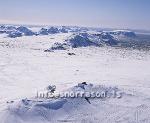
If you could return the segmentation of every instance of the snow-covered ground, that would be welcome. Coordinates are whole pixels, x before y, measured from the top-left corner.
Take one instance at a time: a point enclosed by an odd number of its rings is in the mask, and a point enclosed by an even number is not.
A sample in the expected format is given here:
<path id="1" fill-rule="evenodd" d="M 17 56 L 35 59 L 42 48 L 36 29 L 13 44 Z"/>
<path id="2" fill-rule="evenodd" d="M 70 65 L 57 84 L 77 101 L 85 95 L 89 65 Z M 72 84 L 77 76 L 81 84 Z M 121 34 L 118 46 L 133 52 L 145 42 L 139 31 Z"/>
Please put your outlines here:
<path id="1" fill-rule="evenodd" d="M 46 122 L 65 122 L 99 123 L 149 123 L 150 121 L 150 70 L 150 51 L 133 49 L 117 48 L 109 46 L 99 47 L 92 46 L 63 50 L 57 50 L 53 52 L 44 52 L 45 50 L 50 48 L 55 42 L 63 43 L 65 39 L 72 35 L 71 31 L 70 33 L 61 33 L 49 35 L 29 36 L 24 36 L 16 38 L 10 38 L 3 34 L 0 35 L 0 91 L 0 121 L 3 123 L 20 123 L 27 122 L 31 123 Z M 42 104 L 59 102 L 65 103 L 57 110 L 53 110 L 49 108 L 37 107 L 38 102 L 34 101 L 37 91 L 42 89 L 50 85 L 56 85 L 58 91 L 64 91 L 82 82 L 87 82 L 96 85 L 105 85 L 106 87 L 116 87 L 125 93 L 121 99 L 91 99 L 91 104 L 87 103 L 87 101 L 83 99 L 67 99 L 64 101 L 64 99 L 53 100 L 48 102 L 44 100 Z M 26 98 L 33 99 L 30 103 L 30 100 L 25 106 L 21 100 Z M 16 101 L 11 104 L 5 102 Z M 68 55 L 68 53 L 74 53 L 74 55 Z"/>

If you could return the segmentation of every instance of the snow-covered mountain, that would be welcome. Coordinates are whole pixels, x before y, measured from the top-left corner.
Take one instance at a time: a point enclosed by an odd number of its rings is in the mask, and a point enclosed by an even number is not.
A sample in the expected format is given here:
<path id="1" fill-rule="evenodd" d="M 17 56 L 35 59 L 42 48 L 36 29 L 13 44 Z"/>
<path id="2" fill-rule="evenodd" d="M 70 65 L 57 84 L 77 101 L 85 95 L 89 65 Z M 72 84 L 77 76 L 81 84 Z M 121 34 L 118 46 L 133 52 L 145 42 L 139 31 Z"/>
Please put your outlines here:
<path id="1" fill-rule="evenodd" d="M 127 30 L 113 30 L 115 31 L 111 31 L 107 33 L 117 36 L 121 36 L 130 37 L 136 37 L 136 34 L 134 32 Z"/>
<path id="2" fill-rule="evenodd" d="M 48 28 L 47 30 L 47 28 L 43 28 L 37 33 L 40 35 L 46 35 L 59 33 L 59 32 L 58 28 L 52 27 Z"/>
<path id="3" fill-rule="evenodd" d="M 32 31 L 33 26 L 32 28 L 27 26 L 17 26 L 5 25 L 1 25 L 0 28 L 0 34 L 4 33 L 8 34 L 8 37 L 12 37 L 13 38 L 22 36 L 20 35 L 24 36 L 41 35 L 46 35 L 60 33 L 66 33 L 70 32 L 75 33 L 84 33 L 88 32 L 93 31 L 93 29 L 84 27 L 69 27 L 65 26 L 57 27 L 52 26 L 50 27 L 40 27 L 42 28 L 38 31 Z M 136 37 L 135 36 L 137 35 L 134 32 L 126 30 L 121 30 L 107 31 L 103 30 L 103 34 L 107 35 L 108 38 L 108 35 L 117 36 Z M 97 32 L 97 30 L 94 31 Z"/>
<path id="4" fill-rule="evenodd" d="M 5 34 L 4 37 L 15 38 L 25 36 L 48 36 L 57 34 L 66 33 L 70 35 L 70 36 L 66 38 L 63 42 L 54 42 L 53 46 L 48 49 L 44 50 L 46 51 L 59 50 L 64 50 L 70 48 L 86 47 L 91 46 L 116 46 L 122 42 L 122 40 L 136 39 L 136 33 L 128 30 L 118 30 L 108 31 L 92 28 L 81 27 L 73 26 L 41 26 L 37 27 L 31 26 L 19 26 L 7 25 L 3 25 L 1 26 L 0 27 L 0 34 Z"/>
<path id="5" fill-rule="evenodd" d="M 19 32 L 23 34 L 21 35 L 27 36 L 31 36 L 37 34 L 35 33 L 31 30 L 26 27 L 22 26 L 19 27 L 15 30 Z"/>
<path id="6" fill-rule="evenodd" d="M 110 34 L 103 32 L 99 33 L 93 33 L 95 34 L 91 33 L 93 34 L 89 33 L 73 33 L 71 36 L 64 40 L 64 42 L 60 43 L 59 42 L 55 43 L 54 44 L 50 49 L 44 50 L 46 51 L 59 50 L 63 50 L 71 48 L 86 47 L 90 46 L 94 46 L 98 47 L 106 45 L 113 46 L 117 45 L 117 40 Z"/>
<path id="7" fill-rule="evenodd" d="M 0 33 L 3 34 L 1 33 L 5 33 L 9 36 L 7 37 L 14 38 L 24 36 L 32 36 L 37 34 L 31 30 L 27 27 L 23 26 L 0 26 Z"/>

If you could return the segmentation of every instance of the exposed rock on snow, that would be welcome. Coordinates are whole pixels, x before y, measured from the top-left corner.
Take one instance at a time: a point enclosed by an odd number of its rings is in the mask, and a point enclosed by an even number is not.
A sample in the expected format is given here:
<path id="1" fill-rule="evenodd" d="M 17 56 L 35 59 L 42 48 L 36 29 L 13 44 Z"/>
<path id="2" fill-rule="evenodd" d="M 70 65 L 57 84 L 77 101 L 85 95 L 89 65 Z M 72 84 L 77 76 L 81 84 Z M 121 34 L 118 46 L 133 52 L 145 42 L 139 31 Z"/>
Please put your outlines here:
<path id="1" fill-rule="evenodd" d="M 58 30 L 63 33 L 68 33 L 67 27 L 66 29 L 64 26 Z"/>
<path id="2" fill-rule="evenodd" d="M 77 55 L 74 53 L 66 53 L 69 55 Z"/>
<path id="3" fill-rule="evenodd" d="M 49 34 L 47 29 L 43 28 L 39 31 L 40 36 L 41 35 L 48 35 Z"/>
<path id="4" fill-rule="evenodd" d="M 117 45 L 117 39 L 115 39 L 111 34 L 104 32 L 100 32 L 102 33 L 96 34 L 95 35 L 98 40 L 96 41 L 100 44 L 114 46 L 112 45 Z"/>
<path id="5" fill-rule="evenodd" d="M 15 26 L 3 25 L 1 27 L 0 25 L 0 30 L 7 31 L 12 31 L 16 29 L 16 27 Z"/>
<path id="6" fill-rule="evenodd" d="M 21 35 L 30 36 L 35 35 L 35 33 L 31 31 L 31 30 L 26 27 L 21 26 L 16 29 L 16 30 L 20 32 L 21 33 L 23 34 Z"/>
<path id="7" fill-rule="evenodd" d="M 15 32 L 10 32 L 8 35 L 8 37 L 12 38 L 21 37 L 22 35 L 22 33 L 17 31 Z"/>
<path id="8" fill-rule="evenodd" d="M 60 50 L 64 50 L 70 48 L 86 47 L 91 46 L 95 46 L 97 47 L 105 45 L 114 46 L 112 45 L 117 45 L 117 40 L 112 36 L 110 34 L 104 33 L 97 34 L 96 32 L 96 34 L 84 33 L 76 33 L 74 34 L 73 34 L 62 43 L 54 43 L 54 44 L 50 49 L 44 50 L 47 51 Z"/>
<path id="9" fill-rule="evenodd" d="M 2 25 L 2 26 L 0 26 L 0 34 L 8 34 L 8 37 L 10 35 L 10 37 L 14 38 L 15 33 L 17 33 L 16 31 L 16 27 L 15 26 Z M 19 33 L 19 32 L 18 32 Z M 13 35 L 13 36 L 12 35 Z"/>
<path id="10" fill-rule="evenodd" d="M 94 46 L 100 46 L 96 43 L 91 41 L 86 34 L 84 34 L 80 33 L 82 34 L 77 34 L 76 36 L 76 34 L 71 37 L 70 39 L 66 40 L 67 44 L 73 48 L 81 47 Z"/>
<path id="11" fill-rule="evenodd" d="M 50 52 L 56 50 L 66 50 L 68 47 L 66 43 L 60 44 L 62 43 L 56 43 L 58 42 L 54 43 L 50 49 L 44 50 L 44 52 Z"/>
<path id="12" fill-rule="evenodd" d="M 0 34 L 6 33 L 7 35 L 8 33 L 8 37 L 13 37 L 11 38 L 20 37 L 21 35 L 17 34 L 20 33 L 22 33 L 22 36 L 29 36 L 36 35 L 45 35 L 61 33 L 66 33 L 70 32 L 74 33 L 87 33 L 91 31 L 92 31 L 96 33 L 97 31 L 91 28 L 81 27 L 75 27 L 77 26 L 71 27 L 64 26 L 60 27 L 44 27 L 40 29 L 41 30 L 35 32 L 29 29 L 29 27 L 23 26 L 18 26 L 20 27 L 16 26 L 6 25 L 1 25 L 0 28 Z M 127 37 L 131 37 L 133 38 L 137 35 L 134 32 L 126 30 L 116 30 L 112 31 L 101 31 L 101 35 L 99 35 L 101 39 L 101 41 L 103 41 L 107 44 L 113 45 L 117 43 L 115 43 L 115 38 L 113 37 L 122 36 Z M 83 36 L 84 35 L 80 34 L 79 36 Z M 88 38 L 90 37 L 85 37 Z"/>
<path id="13" fill-rule="evenodd" d="M 48 28 L 49 29 L 45 28 L 42 28 L 39 32 L 40 35 L 46 35 L 59 33 L 59 32 L 58 28 L 52 27 Z"/>
<path id="14" fill-rule="evenodd" d="M 59 32 L 58 28 L 54 27 L 50 27 L 48 30 L 48 33 L 51 34 L 59 33 Z"/>
<path id="15" fill-rule="evenodd" d="M 46 51 L 61 50 L 65 50 L 71 48 L 85 47 L 90 46 L 100 46 L 98 44 L 89 40 L 88 37 L 84 36 L 80 34 L 73 34 L 73 35 L 64 41 L 64 43 L 54 43 L 54 44 L 50 49 L 44 50 Z"/>
<path id="16" fill-rule="evenodd" d="M 13 26 L 1 26 L 0 29 L 0 33 L 4 33 L 8 34 L 8 37 L 13 38 L 24 36 L 30 36 L 35 35 L 35 33 L 31 31 L 31 30 L 26 27 L 22 26 L 17 27 Z"/>

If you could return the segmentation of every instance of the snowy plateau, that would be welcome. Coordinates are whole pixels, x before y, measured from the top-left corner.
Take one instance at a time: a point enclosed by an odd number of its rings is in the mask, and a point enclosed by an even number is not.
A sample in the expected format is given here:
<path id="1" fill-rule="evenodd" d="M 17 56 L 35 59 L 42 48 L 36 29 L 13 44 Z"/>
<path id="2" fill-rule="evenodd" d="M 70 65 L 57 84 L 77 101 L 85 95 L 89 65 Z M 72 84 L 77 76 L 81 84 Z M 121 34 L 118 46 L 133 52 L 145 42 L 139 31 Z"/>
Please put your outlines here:
<path id="1" fill-rule="evenodd" d="M 130 30 L 117 30 L 93 28 L 66 26 L 29 26 L 7 25 L 0 25 L 0 123 L 60 123 L 64 122 L 69 123 L 150 123 L 150 44 L 150 35 Z M 52 85 L 56 85 L 56 90 L 53 94 L 67 91 L 80 92 L 89 92 L 91 91 L 108 92 L 109 96 L 108 97 L 94 98 L 67 98 L 63 97 L 51 98 L 37 98 L 37 92 L 43 92 L 48 91 L 48 87 Z M 113 92 L 121 92 L 121 97 L 119 98 L 111 97 Z"/>

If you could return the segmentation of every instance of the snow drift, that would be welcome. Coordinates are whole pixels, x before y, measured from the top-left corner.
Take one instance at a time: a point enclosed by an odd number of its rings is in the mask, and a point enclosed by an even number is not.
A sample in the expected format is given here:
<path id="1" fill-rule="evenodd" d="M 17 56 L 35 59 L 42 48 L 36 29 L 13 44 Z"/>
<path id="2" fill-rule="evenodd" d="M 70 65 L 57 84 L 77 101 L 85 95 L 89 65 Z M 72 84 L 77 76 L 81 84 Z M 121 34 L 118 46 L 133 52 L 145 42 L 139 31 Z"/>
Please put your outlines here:
<path id="1" fill-rule="evenodd" d="M 71 88 L 65 91 L 82 92 L 82 91 L 87 92 L 107 92 L 107 96 L 105 97 L 93 98 L 68 98 L 54 98 L 50 99 L 42 98 L 36 99 L 38 98 L 24 99 L 20 100 L 22 101 L 17 101 L 9 103 L 8 104 L 8 109 L 4 112 L 7 112 L 7 114 L 4 118 L 4 123 L 38 123 L 59 122 L 78 122 L 76 123 L 85 122 L 90 122 L 99 123 L 100 121 L 104 123 L 107 122 L 115 123 L 118 122 L 124 123 L 131 122 L 135 122 L 140 121 L 140 123 L 145 123 L 145 121 L 150 121 L 150 118 L 148 117 L 150 114 L 149 112 L 150 108 L 148 104 L 147 105 L 145 100 L 145 104 L 141 104 L 141 102 L 142 98 L 137 93 L 130 91 L 118 89 L 117 87 L 106 86 L 102 85 L 98 85 L 88 84 L 84 82 L 85 83 L 79 83 L 78 85 Z M 118 92 L 121 91 L 121 97 L 118 98 L 114 97 L 114 92 Z M 143 117 L 138 117 L 139 113 L 140 110 L 140 115 Z"/>

